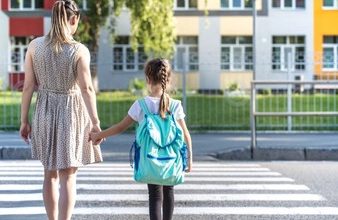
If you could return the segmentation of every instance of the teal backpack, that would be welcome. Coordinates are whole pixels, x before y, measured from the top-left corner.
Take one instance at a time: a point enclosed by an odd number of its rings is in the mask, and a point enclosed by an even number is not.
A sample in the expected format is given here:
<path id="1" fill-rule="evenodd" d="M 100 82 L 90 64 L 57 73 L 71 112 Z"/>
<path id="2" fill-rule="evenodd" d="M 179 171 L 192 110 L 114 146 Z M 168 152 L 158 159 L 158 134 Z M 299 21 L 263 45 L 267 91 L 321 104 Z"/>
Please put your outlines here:
<path id="1" fill-rule="evenodd" d="M 184 182 L 184 173 L 187 166 L 187 148 L 184 140 L 184 136 L 181 128 L 177 125 L 173 114 L 167 114 L 166 119 L 162 119 L 160 115 L 151 113 L 148 109 L 144 99 L 140 99 L 138 102 L 144 114 L 144 118 L 139 124 L 136 130 L 136 139 L 130 150 L 131 167 L 132 165 L 132 151 L 134 148 L 134 177 L 135 181 L 144 183 L 162 185 L 176 185 Z M 171 101 L 169 110 L 173 113 L 174 107 L 174 102 Z"/>

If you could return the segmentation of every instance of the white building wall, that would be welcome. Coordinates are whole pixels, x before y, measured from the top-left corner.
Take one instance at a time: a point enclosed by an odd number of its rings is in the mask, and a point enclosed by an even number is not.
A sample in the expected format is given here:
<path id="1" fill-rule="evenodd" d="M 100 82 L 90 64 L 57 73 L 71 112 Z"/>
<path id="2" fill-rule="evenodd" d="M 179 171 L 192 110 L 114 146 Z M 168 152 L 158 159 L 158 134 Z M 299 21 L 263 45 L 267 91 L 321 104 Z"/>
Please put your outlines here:
<path id="1" fill-rule="evenodd" d="M 220 50 L 221 46 L 220 37 L 220 21 L 219 17 L 207 17 L 209 18 L 200 17 L 199 28 L 199 36 L 198 40 L 199 46 L 199 54 L 198 52 L 199 60 L 199 79 L 200 89 L 205 90 L 216 89 L 220 89 L 220 76 L 221 72 L 220 65 Z"/>
<path id="2" fill-rule="evenodd" d="M 51 17 L 44 17 L 43 24 L 44 22 L 44 35 L 47 35 L 50 30 L 51 26 Z"/>
<path id="3" fill-rule="evenodd" d="M 313 0 L 306 0 L 306 9 L 286 10 L 272 8 L 270 0 L 268 8 L 269 6 L 268 16 L 257 16 L 256 25 L 256 59 L 257 63 L 256 70 L 256 80 L 288 80 L 288 76 L 287 72 L 272 70 L 272 36 L 279 35 L 289 36 L 294 35 L 301 35 L 305 36 L 306 48 L 306 61 L 307 63 L 305 71 L 296 71 L 291 73 L 290 80 L 294 80 L 295 76 L 303 75 L 305 80 L 312 80 L 313 74 Z"/>
<path id="4" fill-rule="evenodd" d="M 0 85 L 0 90 L 8 87 L 8 73 L 10 57 L 10 48 L 9 27 L 9 21 L 8 16 L 4 14 L 2 10 L 0 10 L 0 28 L 1 26 L 0 35 Z"/>
<path id="5" fill-rule="evenodd" d="M 127 89 L 129 85 L 130 80 L 136 77 L 141 79 L 143 76 L 143 71 L 128 72 L 130 71 L 119 71 L 113 70 L 113 44 L 109 33 L 104 27 L 101 31 L 101 36 L 100 36 L 98 56 L 97 58 L 98 62 L 98 72 L 99 86 L 100 90 L 112 90 Z M 131 30 L 130 21 L 130 13 L 126 10 L 122 10 L 121 14 L 116 20 L 115 35 L 121 35 L 126 36 L 130 35 Z"/>
<path id="6" fill-rule="evenodd" d="M 128 10 L 124 9 L 121 12 L 120 16 L 116 18 L 116 27 L 115 29 L 117 34 L 119 35 L 123 35 L 127 36 L 130 35 L 131 31 L 130 18 L 130 12 Z"/>

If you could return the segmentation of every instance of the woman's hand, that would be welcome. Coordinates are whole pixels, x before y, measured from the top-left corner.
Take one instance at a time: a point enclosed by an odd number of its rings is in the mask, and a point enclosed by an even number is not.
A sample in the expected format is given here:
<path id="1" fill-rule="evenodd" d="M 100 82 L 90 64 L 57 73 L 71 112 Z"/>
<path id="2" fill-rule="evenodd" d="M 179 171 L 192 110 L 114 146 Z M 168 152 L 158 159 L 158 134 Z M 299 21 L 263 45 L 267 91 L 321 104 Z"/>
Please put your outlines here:
<path id="1" fill-rule="evenodd" d="M 20 135 L 27 144 L 31 143 L 30 142 L 29 139 L 30 141 L 31 131 L 31 127 L 29 123 L 21 123 L 20 130 Z"/>
<path id="2" fill-rule="evenodd" d="M 90 140 L 94 143 L 92 144 L 97 145 L 101 143 L 104 139 L 101 139 L 99 136 L 100 133 L 98 132 L 90 132 Z"/>
<path id="3" fill-rule="evenodd" d="M 99 125 L 98 124 L 94 124 L 92 127 L 91 131 L 89 135 L 89 141 L 92 141 L 94 145 L 98 145 L 102 143 L 105 139 L 101 138 L 99 138 L 99 132 L 101 132 L 101 129 Z"/>

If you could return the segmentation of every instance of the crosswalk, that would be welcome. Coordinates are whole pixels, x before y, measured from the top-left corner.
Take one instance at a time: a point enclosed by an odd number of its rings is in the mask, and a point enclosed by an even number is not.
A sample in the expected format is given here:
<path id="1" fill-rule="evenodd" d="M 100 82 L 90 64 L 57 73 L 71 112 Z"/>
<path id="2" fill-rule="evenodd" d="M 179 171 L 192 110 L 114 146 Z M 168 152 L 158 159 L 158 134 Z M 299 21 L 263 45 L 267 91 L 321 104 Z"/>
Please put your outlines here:
<path id="1" fill-rule="evenodd" d="M 327 199 L 321 195 L 312 192 L 310 188 L 305 185 L 298 183 L 293 179 L 255 163 L 211 162 L 200 162 L 194 164 L 194 169 L 192 173 L 186 175 L 186 182 L 175 187 L 175 219 L 227 219 L 228 215 L 235 219 L 242 219 L 250 219 L 250 217 L 265 217 L 269 219 L 296 219 L 300 216 L 308 216 L 314 219 L 321 219 L 326 216 L 332 216 L 327 219 L 338 219 L 338 207 L 327 206 Z M 73 219 L 147 219 L 148 206 L 147 185 L 135 183 L 132 177 L 132 170 L 127 163 L 101 163 L 80 168 L 77 179 L 77 201 Z M 43 169 L 38 161 L 0 161 L 0 219 L 46 219 L 41 193 L 43 177 Z"/>

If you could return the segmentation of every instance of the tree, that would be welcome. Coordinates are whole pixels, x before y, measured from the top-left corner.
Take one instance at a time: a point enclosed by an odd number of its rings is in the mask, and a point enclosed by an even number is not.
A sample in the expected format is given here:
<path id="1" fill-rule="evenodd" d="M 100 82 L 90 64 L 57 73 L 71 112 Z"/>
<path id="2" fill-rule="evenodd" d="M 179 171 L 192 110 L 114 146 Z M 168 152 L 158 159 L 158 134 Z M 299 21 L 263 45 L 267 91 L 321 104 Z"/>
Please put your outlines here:
<path id="1" fill-rule="evenodd" d="M 97 70 L 96 66 L 97 64 L 96 60 L 96 56 L 98 52 L 98 46 L 100 35 L 99 35 L 101 27 L 103 27 L 106 23 L 106 22 L 110 15 L 111 7 L 110 0 L 87 0 L 87 9 L 82 11 L 81 15 L 82 17 L 78 27 L 77 36 L 78 40 L 88 46 L 89 50 L 90 50 L 92 55 L 93 65 L 91 65 L 91 72 L 94 84 L 95 90 L 98 91 Z M 81 7 L 82 0 L 75 0 Z"/>
<path id="2" fill-rule="evenodd" d="M 173 0 L 114 0 L 114 11 L 117 17 L 119 15 L 124 5 L 128 8 L 131 14 L 131 44 L 135 51 L 139 44 L 143 46 L 146 54 L 151 57 L 156 56 L 171 58 L 174 51 L 175 39 L 173 20 Z"/>
<path id="3" fill-rule="evenodd" d="M 131 14 L 131 43 L 135 52 L 140 44 L 143 46 L 145 52 L 148 57 L 160 56 L 162 57 L 171 58 L 174 52 L 175 38 L 173 20 L 173 0 L 92 0 L 87 0 L 87 10 L 83 11 L 81 20 L 77 34 L 79 40 L 88 46 L 89 50 L 94 54 L 97 54 L 98 50 L 99 37 L 100 29 L 107 23 L 107 19 L 111 19 L 113 21 L 115 16 L 119 16 L 121 11 L 124 6 L 128 8 Z M 95 66 L 92 67 L 92 73 L 93 81 L 97 83 L 97 72 Z M 109 26 L 111 32 L 114 37 L 114 27 Z M 81 0 L 77 0 L 78 4 L 82 2 Z M 110 22 L 110 25 L 114 25 L 113 22 Z M 96 92 L 98 89 L 96 85 Z"/>

